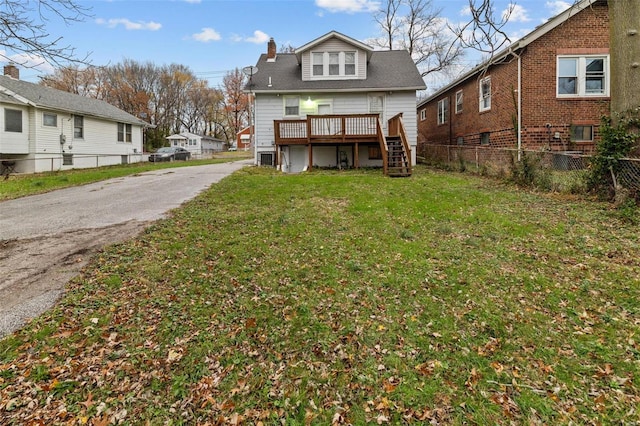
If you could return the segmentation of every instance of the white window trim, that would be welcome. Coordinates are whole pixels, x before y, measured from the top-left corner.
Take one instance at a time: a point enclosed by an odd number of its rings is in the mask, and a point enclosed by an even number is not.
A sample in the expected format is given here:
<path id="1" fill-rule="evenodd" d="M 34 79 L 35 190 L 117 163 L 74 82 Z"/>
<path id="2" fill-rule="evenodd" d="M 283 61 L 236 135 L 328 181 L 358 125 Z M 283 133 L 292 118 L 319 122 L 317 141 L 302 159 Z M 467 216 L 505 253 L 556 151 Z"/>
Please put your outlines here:
<path id="1" fill-rule="evenodd" d="M 57 114 L 56 113 L 44 112 L 42 114 L 42 126 L 47 127 L 53 128 L 57 128 L 58 126 Z M 46 124 L 45 116 L 51 116 L 55 118 L 56 125 L 50 125 Z"/>
<path id="2" fill-rule="evenodd" d="M 346 51 L 314 51 L 310 52 L 310 79 L 315 80 L 325 80 L 348 79 L 357 79 L 359 56 L 357 50 L 348 50 Z M 345 54 L 348 53 L 354 53 L 354 74 L 346 74 L 346 69 Z M 339 69 L 338 74 L 330 75 L 330 55 L 337 53 L 339 58 L 338 61 Z M 322 61 L 323 71 L 322 75 L 314 74 L 314 65 L 321 65 L 314 62 L 314 58 L 317 54 L 322 54 Z"/>
<path id="3" fill-rule="evenodd" d="M 448 103 L 449 99 L 450 98 L 447 97 L 440 99 L 437 104 L 438 111 L 437 118 L 437 124 L 440 125 L 448 123 L 449 101 Z M 445 109 L 445 105 L 446 103 L 446 107 Z"/>
<path id="4" fill-rule="evenodd" d="M 424 109 L 421 109 L 420 114 L 420 120 L 422 121 L 426 120 L 426 108 L 422 108 Z"/>
<path id="5" fill-rule="evenodd" d="M 610 96 L 610 56 L 606 54 L 595 54 L 593 55 L 558 55 L 556 59 L 556 96 L 559 98 L 582 98 L 597 97 L 601 98 Z M 559 78 L 558 71 L 560 67 L 560 59 L 578 59 L 577 70 L 577 93 L 573 94 L 559 94 Z M 604 64 L 603 68 L 604 72 L 604 93 L 586 93 L 586 59 L 604 59 Z"/>
<path id="6" fill-rule="evenodd" d="M 460 90 L 456 92 L 455 97 L 455 113 L 457 114 L 462 112 L 463 110 L 464 94 L 463 90 Z M 460 97 L 460 102 L 458 102 L 458 101 Z"/>
<path id="7" fill-rule="evenodd" d="M 487 111 L 491 110 L 492 104 L 492 93 L 491 80 L 491 76 L 489 76 L 484 78 L 479 81 L 479 112 Z M 483 85 L 485 82 L 489 82 L 489 89 L 488 96 L 485 97 L 483 94 Z M 485 99 L 488 99 L 488 105 L 486 106 L 483 105 Z"/>
<path id="8" fill-rule="evenodd" d="M 300 97 L 298 96 L 284 96 L 283 99 L 283 117 L 300 117 L 301 106 L 300 105 Z M 296 114 L 287 114 L 287 99 L 296 99 L 298 104 L 298 113 Z"/>

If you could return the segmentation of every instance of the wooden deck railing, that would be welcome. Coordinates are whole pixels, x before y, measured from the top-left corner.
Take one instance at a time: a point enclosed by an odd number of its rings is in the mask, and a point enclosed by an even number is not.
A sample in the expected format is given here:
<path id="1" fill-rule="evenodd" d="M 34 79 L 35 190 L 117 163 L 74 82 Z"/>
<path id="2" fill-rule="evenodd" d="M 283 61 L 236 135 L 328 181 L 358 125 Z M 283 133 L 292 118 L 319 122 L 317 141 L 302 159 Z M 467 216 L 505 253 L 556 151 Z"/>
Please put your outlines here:
<path id="1" fill-rule="evenodd" d="M 306 119 L 296 120 L 274 120 L 274 127 L 275 145 L 281 145 L 320 143 L 329 143 L 378 142 L 378 114 L 354 114 L 352 115 L 309 115 Z"/>
<path id="2" fill-rule="evenodd" d="M 411 175 L 412 170 L 411 161 L 411 151 L 408 140 L 405 127 L 402 119 L 403 113 L 399 113 L 388 120 L 388 132 L 389 136 L 399 136 L 402 142 L 404 149 L 408 159 L 408 170 Z"/>

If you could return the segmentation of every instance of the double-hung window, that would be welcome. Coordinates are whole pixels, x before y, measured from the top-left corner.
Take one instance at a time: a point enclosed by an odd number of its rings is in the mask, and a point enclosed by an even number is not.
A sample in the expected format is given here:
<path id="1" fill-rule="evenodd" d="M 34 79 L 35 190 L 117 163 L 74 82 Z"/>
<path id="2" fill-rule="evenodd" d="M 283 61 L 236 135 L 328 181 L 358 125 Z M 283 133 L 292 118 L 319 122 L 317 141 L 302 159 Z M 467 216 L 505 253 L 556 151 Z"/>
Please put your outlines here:
<path id="1" fill-rule="evenodd" d="M 607 56 L 559 56 L 557 63 L 557 97 L 574 97 L 605 96 L 609 96 L 609 62 Z"/>
<path id="2" fill-rule="evenodd" d="M 78 139 L 82 139 L 84 136 L 84 123 L 83 116 L 79 116 L 77 115 L 75 116 L 74 117 L 74 138 Z"/>
<path id="3" fill-rule="evenodd" d="M 284 114 L 286 116 L 299 116 L 299 110 L 300 102 L 299 97 L 285 97 L 284 100 L 285 105 L 284 106 L 285 109 Z"/>
<path id="4" fill-rule="evenodd" d="M 479 109 L 482 113 L 482 111 L 486 111 L 491 109 L 491 77 L 487 77 L 480 80 L 479 89 Z"/>
<path id="5" fill-rule="evenodd" d="M 324 73 L 324 53 L 322 52 L 315 52 L 317 53 L 312 53 L 312 72 L 313 76 L 322 76 Z"/>
<path id="6" fill-rule="evenodd" d="M 333 52 L 329 53 L 329 75 L 334 76 L 336 76 L 340 74 L 340 54 L 337 52 Z"/>
<path id="7" fill-rule="evenodd" d="M 446 123 L 448 118 L 449 102 L 449 98 L 448 97 L 442 99 L 438 101 L 438 125 Z"/>
<path id="8" fill-rule="evenodd" d="M 455 108 L 455 113 L 457 114 L 462 112 L 463 110 L 463 91 L 461 90 L 456 92 L 455 97 L 456 101 Z"/>
<path id="9" fill-rule="evenodd" d="M 357 56 L 355 51 L 334 51 L 330 52 L 311 52 L 311 78 L 334 78 L 347 77 L 352 78 L 356 76 L 356 67 Z"/>
<path id="10" fill-rule="evenodd" d="M 131 143 L 132 141 L 132 124 L 118 123 L 118 127 L 117 138 L 118 142 L 126 142 Z"/>
<path id="11" fill-rule="evenodd" d="M 345 75 L 352 76 L 356 75 L 356 56 L 355 52 L 346 52 L 344 53 L 345 69 Z"/>

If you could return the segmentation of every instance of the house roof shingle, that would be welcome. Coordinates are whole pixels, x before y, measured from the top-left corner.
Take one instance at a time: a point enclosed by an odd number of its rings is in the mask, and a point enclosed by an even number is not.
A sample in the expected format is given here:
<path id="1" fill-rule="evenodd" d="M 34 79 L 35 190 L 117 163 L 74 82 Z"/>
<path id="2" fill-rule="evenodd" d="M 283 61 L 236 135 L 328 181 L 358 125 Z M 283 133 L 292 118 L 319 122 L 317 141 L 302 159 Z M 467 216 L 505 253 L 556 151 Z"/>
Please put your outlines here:
<path id="1" fill-rule="evenodd" d="M 41 108 L 100 118 L 120 122 L 148 126 L 148 123 L 104 101 L 78 95 L 1 75 L 0 76 L 0 101 L 18 104 L 29 104 Z"/>
<path id="2" fill-rule="evenodd" d="M 302 81 L 301 69 L 295 53 L 279 53 L 274 61 L 267 61 L 267 55 L 263 53 L 257 63 L 258 72 L 252 76 L 252 84 L 250 89 L 247 84 L 246 90 L 251 90 L 257 93 L 297 93 L 302 91 L 317 92 L 346 92 L 380 90 L 396 91 L 405 90 L 419 90 L 427 88 L 408 51 L 402 50 L 394 51 L 373 51 L 367 67 L 367 78 L 363 80 L 350 79 L 346 80 L 322 80 Z"/>

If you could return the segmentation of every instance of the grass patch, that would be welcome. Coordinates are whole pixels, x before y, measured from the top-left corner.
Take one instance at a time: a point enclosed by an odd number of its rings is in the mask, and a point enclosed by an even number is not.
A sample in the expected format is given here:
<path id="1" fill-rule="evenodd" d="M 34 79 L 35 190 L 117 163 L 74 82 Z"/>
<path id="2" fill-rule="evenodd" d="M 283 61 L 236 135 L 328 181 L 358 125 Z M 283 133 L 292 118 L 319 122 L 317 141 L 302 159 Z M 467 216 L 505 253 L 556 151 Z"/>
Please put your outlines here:
<path id="1" fill-rule="evenodd" d="M 0 418 L 7 424 L 78 421 L 171 424 L 223 423 L 270 424 L 428 424 L 630 424 L 638 420 L 640 359 L 639 332 L 639 245 L 637 228 L 611 217 L 605 205 L 553 195 L 521 192 L 492 180 L 419 168 L 411 179 L 388 179 L 378 171 L 322 172 L 287 176 L 266 168 L 246 168 L 217 184 L 136 239 L 105 250 L 72 284 L 60 305 L 0 343 Z"/>
<path id="2" fill-rule="evenodd" d="M 0 180 L 0 201 L 41 193 L 72 186 L 81 185 L 113 178 L 165 168 L 192 166 L 206 164 L 212 164 L 250 158 L 244 151 L 240 153 L 222 153 L 213 159 L 169 162 L 163 163 L 153 163 L 145 162 L 86 169 L 78 169 L 32 174 L 23 174 L 11 175 L 8 180 Z"/>

